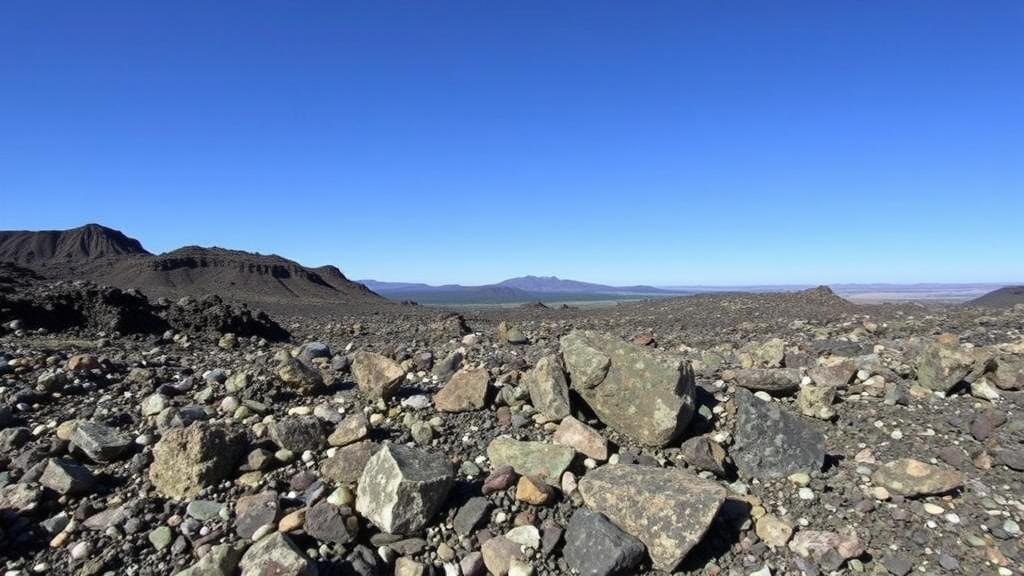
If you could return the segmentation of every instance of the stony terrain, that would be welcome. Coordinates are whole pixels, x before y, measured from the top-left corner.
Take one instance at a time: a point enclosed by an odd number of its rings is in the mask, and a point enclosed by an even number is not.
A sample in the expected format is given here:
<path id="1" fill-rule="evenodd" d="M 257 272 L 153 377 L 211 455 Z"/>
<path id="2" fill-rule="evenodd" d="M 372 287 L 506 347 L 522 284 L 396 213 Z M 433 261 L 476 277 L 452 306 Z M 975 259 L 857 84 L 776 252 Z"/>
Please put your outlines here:
<path id="1" fill-rule="evenodd" d="M 76 282 L 52 282 L 21 267 L 0 269 L 0 549 L 7 574 L 365 575 L 692 574 L 708 575 L 851 574 L 1022 574 L 1024 508 L 1024 307 L 998 309 L 852 305 L 823 288 L 796 294 L 725 294 L 624 304 L 600 309 L 529 307 L 457 315 L 415 306 L 285 307 L 272 316 L 219 298 L 151 299 L 139 292 Z"/>

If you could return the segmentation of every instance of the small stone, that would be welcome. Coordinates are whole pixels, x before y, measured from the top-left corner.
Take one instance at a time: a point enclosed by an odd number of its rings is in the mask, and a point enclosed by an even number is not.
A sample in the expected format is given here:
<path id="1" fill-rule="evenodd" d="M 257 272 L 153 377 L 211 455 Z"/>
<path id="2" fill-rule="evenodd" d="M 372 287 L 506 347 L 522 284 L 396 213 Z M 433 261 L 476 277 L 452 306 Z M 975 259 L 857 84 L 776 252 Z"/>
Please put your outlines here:
<path id="1" fill-rule="evenodd" d="M 489 387 L 489 376 L 486 369 L 480 368 L 476 369 L 463 369 L 455 373 L 444 387 L 434 395 L 434 404 L 437 409 L 443 412 L 461 412 L 479 410 L 485 406 Z"/>
<path id="2" fill-rule="evenodd" d="M 603 515 L 580 507 L 573 515 L 565 532 L 565 543 L 563 554 L 568 567 L 580 574 L 588 576 L 612 576 L 629 574 L 642 561 L 645 551 L 643 543 L 623 531 L 607 520 Z"/>
<path id="3" fill-rule="evenodd" d="M 567 446 L 597 461 L 607 460 L 608 456 L 607 440 L 595 430 L 571 416 L 565 416 L 553 435 L 552 440 L 555 444 Z"/>
<path id="4" fill-rule="evenodd" d="M 557 496 L 556 489 L 537 478 L 523 475 L 520 478 L 517 485 L 516 494 L 516 500 L 533 505 L 542 506 L 553 502 Z"/>
<path id="5" fill-rule="evenodd" d="M 772 548 L 783 547 L 788 543 L 793 533 L 793 528 L 790 524 L 771 514 L 766 514 L 756 521 L 755 530 L 758 537 Z"/>
<path id="6" fill-rule="evenodd" d="M 316 565 L 295 545 L 289 537 L 279 532 L 275 532 L 263 538 L 256 541 L 243 555 L 240 562 L 241 576 L 317 576 L 318 572 Z"/>
<path id="7" fill-rule="evenodd" d="M 114 429 L 95 422 L 83 421 L 77 424 L 69 442 L 96 462 L 111 462 L 123 456 L 130 448 L 133 440 Z"/>
<path id="8" fill-rule="evenodd" d="M 359 351 L 353 357 L 351 369 L 353 377 L 362 393 L 372 399 L 387 399 L 395 395 L 405 378 L 406 372 L 394 361 L 382 355 L 365 351 Z"/>
<path id="9" fill-rule="evenodd" d="M 366 417 L 362 414 L 356 414 L 346 418 L 338 424 L 328 438 L 328 444 L 331 446 L 345 446 L 366 438 L 369 432 L 369 423 Z"/>
<path id="10" fill-rule="evenodd" d="M 519 474 L 539 477 L 543 481 L 550 484 L 557 484 L 560 480 L 562 474 L 572 462 L 575 453 L 573 449 L 567 447 L 541 442 L 519 441 L 504 437 L 500 437 L 491 441 L 487 450 L 487 455 L 493 466 L 509 465 Z"/>
<path id="11" fill-rule="evenodd" d="M 878 468 L 872 476 L 872 481 L 893 493 L 908 497 L 914 497 L 930 495 L 939 495 L 951 492 L 962 485 L 961 475 L 956 471 L 935 466 L 911 459 L 901 459 L 885 464 Z"/>

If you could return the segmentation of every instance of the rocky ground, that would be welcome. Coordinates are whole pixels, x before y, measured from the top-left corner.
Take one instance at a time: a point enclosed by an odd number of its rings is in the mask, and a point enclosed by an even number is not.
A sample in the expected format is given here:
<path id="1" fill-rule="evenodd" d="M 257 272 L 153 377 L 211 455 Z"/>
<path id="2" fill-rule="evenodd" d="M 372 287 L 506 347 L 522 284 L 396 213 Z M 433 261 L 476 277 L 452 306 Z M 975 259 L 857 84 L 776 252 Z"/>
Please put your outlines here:
<path id="1" fill-rule="evenodd" d="M 412 306 L 339 311 L 276 310 L 274 317 L 214 299 L 151 302 L 140 294 L 75 283 L 46 284 L 26 274 L 8 274 L 0 286 L 0 552 L 7 574 L 371 575 L 684 574 L 716 575 L 841 574 L 1022 574 L 1024 508 L 1024 307 L 999 310 L 852 305 L 822 289 L 796 294 L 702 296 L 589 309 L 530 307 L 458 315 Z"/>

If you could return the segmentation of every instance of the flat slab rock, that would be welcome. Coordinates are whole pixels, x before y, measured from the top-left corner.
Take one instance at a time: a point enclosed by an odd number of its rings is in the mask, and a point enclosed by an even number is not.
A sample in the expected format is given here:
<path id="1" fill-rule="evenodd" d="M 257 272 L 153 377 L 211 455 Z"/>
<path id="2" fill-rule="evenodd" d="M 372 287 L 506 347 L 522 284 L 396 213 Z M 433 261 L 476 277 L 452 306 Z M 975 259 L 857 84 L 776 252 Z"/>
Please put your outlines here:
<path id="1" fill-rule="evenodd" d="M 616 337 L 592 331 L 574 331 L 560 339 L 561 350 L 570 378 L 570 385 L 591 408 L 604 423 L 639 443 L 652 446 L 663 446 L 673 441 L 690 422 L 695 408 L 693 370 L 686 360 L 652 349 L 626 342 Z"/>
<path id="2" fill-rule="evenodd" d="M 872 476 L 872 481 L 877 485 L 884 487 L 893 493 L 909 497 L 946 494 L 962 486 L 962 477 L 960 473 L 954 470 L 933 465 L 907 458 L 894 461 L 885 464 L 878 468 Z"/>
<path id="3" fill-rule="evenodd" d="M 587 507 L 604 515 L 616 526 L 645 544 L 655 568 L 671 573 L 702 538 L 727 497 L 725 489 L 713 482 L 705 480 L 681 470 L 620 464 L 600 467 L 586 474 L 579 482 L 579 490 Z"/>
<path id="4" fill-rule="evenodd" d="M 489 375 L 487 370 L 483 368 L 463 369 L 455 373 L 444 387 L 439 390 L 434 396 L 434 404 L 437 409 L 443 412 L 464 412 L 482 409 L 486 404 L 489 385 Z"/>
<path id="5" fill-rule="evenodd" d="M 738 389 L 735 396 L 737 420 L 734 445 L 730 453 L 741 476 L 748 478 L 783 478 L 797 472 L 812 472 L 821 470 L 825 460 L 824 436 L 799 416 L 784 409 L 779 403 L 763 401 L 745 389 Z"/>
<path id="6" fill-rule="evenodd" d="M 744 369 L 726 370 L 722 376 L 725 381 L 733 383 L 742 388 L 755 391 L 763 391 L 776 394 L 786 394 L 794 392 L 799 389 L 802 377 L 801 370 L 794 368 L 746 368 Z"/>
<path id="7" fill-rule="evenodd" d="M 506 465 L 511 466 L 517 474 L 537 477 L 551 485 L 559 485 L 563 473 L 571 463 L 576 452 L 570 447 L 534 441 L 520 441 L 509 438 L 500 437 L 491 441 L 487 449 L 487 456 L 494 468 Z"/>

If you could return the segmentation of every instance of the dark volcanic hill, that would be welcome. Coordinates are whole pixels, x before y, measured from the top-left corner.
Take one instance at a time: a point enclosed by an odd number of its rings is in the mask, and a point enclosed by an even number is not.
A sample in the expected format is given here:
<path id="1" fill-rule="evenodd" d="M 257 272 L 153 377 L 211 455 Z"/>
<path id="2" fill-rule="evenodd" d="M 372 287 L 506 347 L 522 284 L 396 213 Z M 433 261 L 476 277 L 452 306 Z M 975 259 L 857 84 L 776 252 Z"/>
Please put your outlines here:
<path id="1" fill-rule="evenodd" d="M 202 296 L 216 294 L 227 300 L 262 304 L 356 304 L 382 302 L 381 298 L 362 285 L 349 280 L 334 265 L 312 268 L 276 255 L 266 255 L 235 250 L 189 246 L 158 255 L 147 252 L 139 242 L 115 230 L 92 224 L 66 231 L 23 232 L 0 232 L 0 261 L 8 261 L 28 267 L 51 279 L 88 280 L 101 284 L 123 288 L 137 288 L 152 297 Z"/>
<path id="2" fill-rule="evenodd" d="M 1001 308 L 1007 307 L 1011 307 L 1017 304 L 1024 304 L 1024 285 L 1020 286 L 1008 286 L 995 290 L 964 304 L 970 306 L 981 306 Z"/>
<path id="3" fill-rule="evenodd" d="M 102 258 L 129 255 L 149 255 L 138 240 L 129 237 L 119 231 L 96 224 L 88 224 L 71 230 L 25 231 L 0 231 L 0 260 L 36 267 L 43 267 L 88 261 Z"/>

